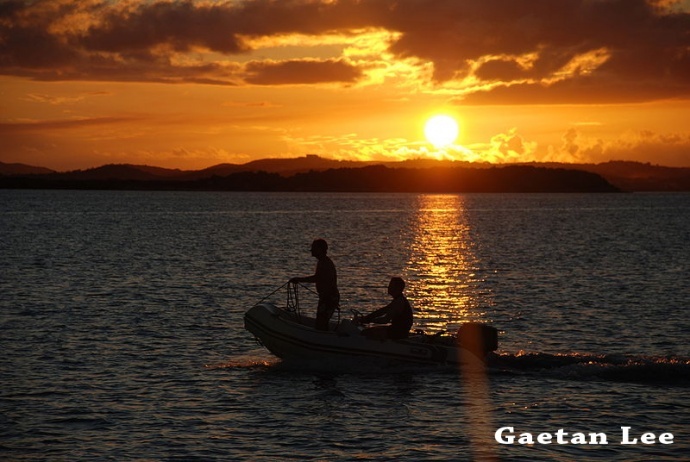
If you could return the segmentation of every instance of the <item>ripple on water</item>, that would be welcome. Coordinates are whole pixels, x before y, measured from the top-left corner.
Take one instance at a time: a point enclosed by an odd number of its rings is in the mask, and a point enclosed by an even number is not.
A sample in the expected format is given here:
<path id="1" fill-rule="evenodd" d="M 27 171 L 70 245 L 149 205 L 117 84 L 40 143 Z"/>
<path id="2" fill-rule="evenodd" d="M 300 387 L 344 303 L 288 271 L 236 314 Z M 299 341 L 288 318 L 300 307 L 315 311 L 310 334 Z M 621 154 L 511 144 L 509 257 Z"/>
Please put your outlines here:
<path id="1" fill-rule="evenodd" d="M 683 436 L 690 426 L 687 401 L 688 359 L 686 303 L 690 296 L 688 283 L 688 196 L 626 195 L 304 195 L 46 191 L 0 191 L 0 293 L 0 383 L 0 451 L 6 460 L 294 460 L 479 460 L 494 455 L 506 460 L 681 460 L 690 448 Z M 473 319 L 493 322 L 501 332 L 501 351 L 492 361 L 482 388 L 455 370 L 435 368 L 332 370 L 310 367 L 295 368 L 268 355 L 243 328 L 243 312 L 295 275 L 310 274 L 315 264 L 307 249 L 313 237 L 326 237 L 339 271 L 344 312 L 352 306 L 364 311 L 388 302 L 385 286 L 390 275 L 405 276 L 419 327 L 439 331 Z M 681 435 L 672 447 L 502 447 L 491 441 L 499 424 L 535 432 L 563 429 L 615 432 L 622 426 Z M 307 311 L 315 305 L 304 293 Z"/>

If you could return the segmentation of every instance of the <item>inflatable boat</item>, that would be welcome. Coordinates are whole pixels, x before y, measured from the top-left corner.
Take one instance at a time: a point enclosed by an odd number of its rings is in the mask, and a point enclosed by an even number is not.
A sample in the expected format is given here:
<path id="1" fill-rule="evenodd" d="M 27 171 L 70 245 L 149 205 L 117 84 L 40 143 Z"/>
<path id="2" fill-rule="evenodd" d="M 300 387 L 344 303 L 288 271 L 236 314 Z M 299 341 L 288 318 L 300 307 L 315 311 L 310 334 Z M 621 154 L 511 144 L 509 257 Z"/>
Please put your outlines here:
<path id="1" fill-rule="evenodd" d="M 373 362 L 377 364 L 415 364 L 444 365 L 483 364 L 487 355 L 498 348 L 498 339 L 497 330 L 491 326 L 480 323 L 464 323 L 453 336 L 446 333 L 432 335 L 418 331 L 410 334 L 408 338 L 397 340 L 370 338 L 362 334 L 362 328 L 356 320 L 357 311 L 354 320 L 344 319 L 337 322 L 331 321 L 329 331 L 321 331 L 314 328 L 315 320 L 296 311 L 281 308 L 272 303 L 263 302 L 254 306 L 245 313 L 244 320 L 245 328 L 254 335 L 258 342 L 279 358 L 292 361 L 337 361 Z"/>

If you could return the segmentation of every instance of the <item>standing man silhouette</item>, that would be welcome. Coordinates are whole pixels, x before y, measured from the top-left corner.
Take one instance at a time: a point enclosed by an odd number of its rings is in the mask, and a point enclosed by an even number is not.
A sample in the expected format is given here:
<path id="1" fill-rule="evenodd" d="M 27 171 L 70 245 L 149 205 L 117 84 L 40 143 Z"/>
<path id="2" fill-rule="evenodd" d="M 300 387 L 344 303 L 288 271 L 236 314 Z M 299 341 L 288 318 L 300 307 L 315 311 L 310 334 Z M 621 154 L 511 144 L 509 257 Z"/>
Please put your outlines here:
<path id="1" fill-rule="evenodd" d="M 327 242 L 322 239 L 315 239 L 311 246 L 311 255 L 318 259 L 314 275 L 305 277 L 294 277 L 290 279 L 290 283 L 315 283 L 319 299 L 317 307 L 316 324 L 316 329 L 320 330 L 327 331 L 329 326 L 329 321 L 335 311 L 339 305 L 340 296 L 337 285 L 337 274 L 335 266 L 332 260 L 327 256 L 328 246 Z"/>

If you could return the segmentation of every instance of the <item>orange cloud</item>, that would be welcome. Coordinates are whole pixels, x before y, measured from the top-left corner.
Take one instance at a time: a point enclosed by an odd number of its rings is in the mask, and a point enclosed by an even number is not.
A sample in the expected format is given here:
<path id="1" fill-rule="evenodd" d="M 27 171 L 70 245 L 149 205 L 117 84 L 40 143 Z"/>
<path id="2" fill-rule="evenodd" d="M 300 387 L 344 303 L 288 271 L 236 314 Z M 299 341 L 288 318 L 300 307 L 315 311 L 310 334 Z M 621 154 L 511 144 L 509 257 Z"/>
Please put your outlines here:
<path id="1" fill-rule="evenodd" d="M 690 135 L 674 133 L 660 134 L 648 130 L 640 131 L 629 131 L 614 139 L 604 140 L 585 136 L 575 129 L 570 129 L 563 137 L 563 145 L 555 147 L 550 147 L 551 160 L 565 159 L 569 162 L 590 162 L 595 163 L 613 160 L 628 160 L 653 163 L 668 166 L 687 166 L 690 159 Z"/>

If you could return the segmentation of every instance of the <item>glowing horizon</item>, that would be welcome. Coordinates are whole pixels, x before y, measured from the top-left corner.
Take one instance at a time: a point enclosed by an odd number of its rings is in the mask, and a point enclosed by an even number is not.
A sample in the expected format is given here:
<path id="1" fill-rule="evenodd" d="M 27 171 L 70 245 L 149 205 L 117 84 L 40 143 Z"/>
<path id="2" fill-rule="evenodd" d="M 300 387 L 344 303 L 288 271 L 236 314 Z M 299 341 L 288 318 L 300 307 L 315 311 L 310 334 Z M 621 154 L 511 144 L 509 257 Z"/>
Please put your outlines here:
<path id="1" fill-rule="evenodd" d="M 414 158 L 442 158 L 478 162 L 603 162 L 611 160 L 631 160 L 671 166 L 690 166 L 690 73 L 690 1 L 638 0 L 634 9 L 625 3 L 577 0 L 556 11 L 525 0 L 517 0 L 506 10 L 500 0 L 490 0 L 475 5 L 414 2 L 300 1 L 280 3 L 256 0 L 242 2 L 161 0 L 155 1 L 47 1 L 11 2 L 0 15 L 0 133 L 3 139 L 0 161 L 25 163 L 62 171 L 118 163 L 145 164 L 169 168 L 200 169 L 221 163 L 242 163 L 261 158 L 299 157 L 309 154 L 340 160 L 402 160 Z M 430 115 L 448 113 L 461 125 L 459 138 L 450 144 L 429 142 L 423 129 Z"/>

